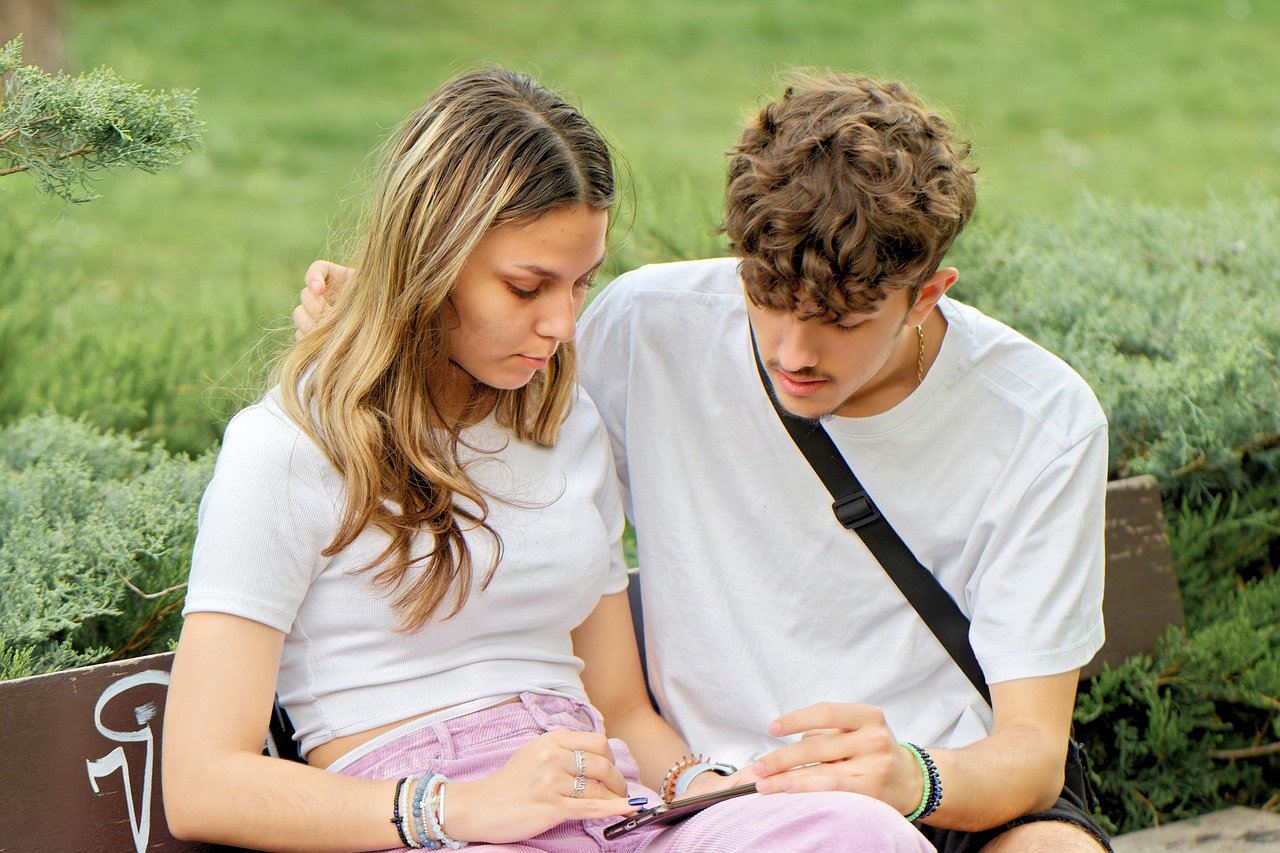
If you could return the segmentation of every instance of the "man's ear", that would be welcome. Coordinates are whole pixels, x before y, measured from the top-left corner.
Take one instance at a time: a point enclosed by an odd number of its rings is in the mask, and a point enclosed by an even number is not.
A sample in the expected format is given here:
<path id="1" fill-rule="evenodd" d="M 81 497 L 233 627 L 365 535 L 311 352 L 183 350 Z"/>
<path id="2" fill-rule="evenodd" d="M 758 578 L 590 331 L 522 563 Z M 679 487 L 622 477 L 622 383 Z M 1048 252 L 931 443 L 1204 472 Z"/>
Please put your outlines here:
<path id="1" fill-rule="evenodd" d="M 931 276 L 922 287 L 917 300 L 908 313 L 907 325 L 917 325 L 923 323 L 926 318 L 949 288 L 955 284 L 959 276 L 959 271 L 952 266 L 940 269 Z"/>

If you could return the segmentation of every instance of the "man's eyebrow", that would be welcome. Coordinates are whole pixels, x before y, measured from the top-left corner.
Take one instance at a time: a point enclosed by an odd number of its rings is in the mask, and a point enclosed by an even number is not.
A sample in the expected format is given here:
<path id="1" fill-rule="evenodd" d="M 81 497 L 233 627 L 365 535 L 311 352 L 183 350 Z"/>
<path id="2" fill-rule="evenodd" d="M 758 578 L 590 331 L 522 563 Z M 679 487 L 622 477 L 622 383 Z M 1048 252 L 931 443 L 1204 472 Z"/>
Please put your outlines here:
<path id="1" fill-rule="evenodd" d="M 514 265 L 517 267 L 543 277 L 555 280 L 559 278 L 559 274 L 554 271 L 535 263 L 521 263 Z M 602 255 L 583 277 L 588 277 L 596 272 L 604 263 L 605 257 Z"/>

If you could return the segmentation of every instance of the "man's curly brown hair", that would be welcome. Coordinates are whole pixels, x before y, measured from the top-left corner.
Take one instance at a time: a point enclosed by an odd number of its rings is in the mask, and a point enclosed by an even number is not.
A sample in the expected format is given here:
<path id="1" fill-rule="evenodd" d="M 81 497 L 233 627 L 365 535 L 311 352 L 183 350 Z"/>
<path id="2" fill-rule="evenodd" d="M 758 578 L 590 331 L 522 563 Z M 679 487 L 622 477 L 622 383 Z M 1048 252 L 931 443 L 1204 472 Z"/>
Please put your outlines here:
<path id="1" fill-rule="evenodd" d="M 796 312 L 803 303 L 803 316 L 837 319 L 851 313 L 866 313 L 888 293 L 906 287 L 912 304 L 972 214 L 975 202 L 974 172 L 965 162 L 970 146 L 954 135 L 944 119 L 924 108 L 903 84 L 850 75 L 796 75 L 780 100 L 768 103 L 745 130 L 730 155 L 724 231 L 740 264 L 748 298 L 760 307 Z"/>

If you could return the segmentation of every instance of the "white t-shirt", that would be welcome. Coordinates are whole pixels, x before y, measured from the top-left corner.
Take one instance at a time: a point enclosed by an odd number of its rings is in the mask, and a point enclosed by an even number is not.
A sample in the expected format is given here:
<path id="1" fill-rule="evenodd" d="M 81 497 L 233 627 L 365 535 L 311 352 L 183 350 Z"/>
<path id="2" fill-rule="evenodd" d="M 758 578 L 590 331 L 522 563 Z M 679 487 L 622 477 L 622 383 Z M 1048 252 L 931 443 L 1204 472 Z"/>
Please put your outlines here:
<path id="1" fill-rule="evenodd" d="M 628 514 L 637 528 L 651 682 L 663 711 L 695 748 L 740 765 L 779 745 L 765 729 L 777 715 L 820 701 L 865 702 L 882 707 L 896 736 L 923 744 L 957 748 L 989 734 L 991 711 L 858 538 L 835 522 L 830 496 L 781 425 L 756 372 L 737 261 L 724 259 L 649 266 L 616 279 L 588 309 L 578 336 L 582 383 L 599 407 L 611 438 Z M 889 412 L 866 418 L 833 417 L 823 424 L 889 522 L 971 619 L 971 643 L 990 683 L 1066 672 L 1086 663 L 1102 644 L 1103 538 L 1107 443 L 1105 416 L 1088 387 L 1065 363 L 1010 329 L 967 306 L 945 298 L 938 305 L 949 325 L 938 357 L 919 388 Z"/>
<path id="2" fill-rule="evenodd" d="M 503 559 L 486 590 L 480 587 L 493 555 L 492 539 L 482 531 L 465 532 L 473 557 L 474 583 L 466 606 L 447 620 L 453 599 L 446 597 L 444 613 L 413 633 L 396 633 L 398 617 L 389 594 L 372 584 L 372 572 L 356 573 L 382 551 L 390 539 L 379 529 L 365 529 L 351 545 L 330 559 L 321 555 L 339 526 L 346 494 L 339 475 L 317 446 L 287 418 L 275 392 L 233 417 L 199 511 L 199 525 L 184 613 L 213 610 L 254 620 L 286 633 L 277 691 L 296 729 L 302 753 L 330 740 L 445 707 L 454 715 L 497 703 L 525 691 L 586 699 L 569 633 L 591 613 L 602 595 L 622 591 L 627 583 L 621 547 L 623 520 L 607 438 L 591 400 L 581 393 L 553 448 L 516 441 L 491 418 L 462 432 L 464 441 L 478 450 L 461 452 L 472 476 L 489 494 L 490 523 L 503 539 Z M 431 543 L 425 537 L 414 553 L 424 553 Z"/>

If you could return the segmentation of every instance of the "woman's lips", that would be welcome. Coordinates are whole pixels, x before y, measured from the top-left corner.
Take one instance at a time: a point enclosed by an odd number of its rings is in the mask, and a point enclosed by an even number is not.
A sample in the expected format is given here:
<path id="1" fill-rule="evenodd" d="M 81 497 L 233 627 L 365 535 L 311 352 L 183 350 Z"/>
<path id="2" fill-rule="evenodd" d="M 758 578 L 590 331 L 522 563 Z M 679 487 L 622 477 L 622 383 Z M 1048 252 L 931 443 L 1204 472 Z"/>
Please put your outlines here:
<path id="1" fill-rule="evenodd" d="M 798 397 L 810 396 L 816 393 L 826 384 L 827 380 L 818 380 L 806 381 L 793 379 L 783 372 L 779 371 L 777 375 L 779 383 L 788 394 Z"/>
<path id="2" fill-rule="evenodd" d="M 549 357 L 533 357 L 521 354 L 519 357 L 526 365 L 533 369 L 540 369 L 546 367 L 549 361 Z"/>

